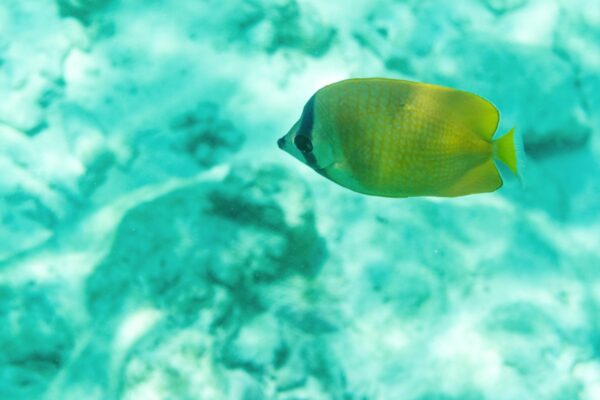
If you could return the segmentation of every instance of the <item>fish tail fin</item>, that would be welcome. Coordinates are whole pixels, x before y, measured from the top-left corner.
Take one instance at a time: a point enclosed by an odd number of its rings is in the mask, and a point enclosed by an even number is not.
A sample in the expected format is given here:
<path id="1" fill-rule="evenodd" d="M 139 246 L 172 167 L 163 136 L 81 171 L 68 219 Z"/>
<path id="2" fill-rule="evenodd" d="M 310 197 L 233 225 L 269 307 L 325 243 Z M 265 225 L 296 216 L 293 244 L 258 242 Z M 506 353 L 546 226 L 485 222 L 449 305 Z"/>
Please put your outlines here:
<path id="1" fill-rule="evenodd" d="M 510 131 L 499 138 L 493 141 L 493 153 L 495 158 L 499 160 L 509 168 L 518 179 L 522 182 L 525 156 L 521 133 L 515 133 L 515 128 L 512 128 Z"/>

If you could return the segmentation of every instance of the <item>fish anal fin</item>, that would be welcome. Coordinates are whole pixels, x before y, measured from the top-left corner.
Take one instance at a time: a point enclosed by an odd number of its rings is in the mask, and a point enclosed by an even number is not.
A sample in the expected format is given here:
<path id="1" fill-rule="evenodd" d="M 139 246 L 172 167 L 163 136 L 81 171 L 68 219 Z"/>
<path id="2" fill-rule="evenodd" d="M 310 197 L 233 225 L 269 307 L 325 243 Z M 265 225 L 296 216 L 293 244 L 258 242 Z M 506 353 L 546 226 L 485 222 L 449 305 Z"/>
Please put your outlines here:
<path id="1" fill-rule="evenodd" d="M 492 192 L 500 188 L 503 183 L 499 173 L 493 161 L 489 159 L 473 168 L 460 177 L 456 182 L 444 190 L 438 195 L 446 197 L 453 197 L 479 193 Z"/>

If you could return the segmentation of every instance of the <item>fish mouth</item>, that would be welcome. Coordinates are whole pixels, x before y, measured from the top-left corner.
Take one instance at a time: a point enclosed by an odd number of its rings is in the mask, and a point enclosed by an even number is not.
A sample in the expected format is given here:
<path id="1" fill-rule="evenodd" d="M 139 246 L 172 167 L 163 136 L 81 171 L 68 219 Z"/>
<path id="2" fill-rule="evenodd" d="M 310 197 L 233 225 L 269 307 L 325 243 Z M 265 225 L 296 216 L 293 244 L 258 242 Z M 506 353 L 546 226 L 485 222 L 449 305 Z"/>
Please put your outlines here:
<path id="1" fill-rule="evenodd" d="M 277 144 L 280 149 L 283 149 L 285 144 L 285 137 L 283 137 L 277 140 Z"/>

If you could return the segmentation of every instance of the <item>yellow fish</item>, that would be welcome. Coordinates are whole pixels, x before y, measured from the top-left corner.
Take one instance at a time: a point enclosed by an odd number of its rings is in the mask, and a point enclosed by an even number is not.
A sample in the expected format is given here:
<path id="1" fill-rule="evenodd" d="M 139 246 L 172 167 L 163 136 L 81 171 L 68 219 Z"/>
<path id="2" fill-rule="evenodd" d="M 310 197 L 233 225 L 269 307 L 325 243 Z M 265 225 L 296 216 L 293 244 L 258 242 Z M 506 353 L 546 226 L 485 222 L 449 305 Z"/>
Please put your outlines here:
<path id="1" fill-rule="evenodd" d="M 502 179 L 494 160 L 501 160 L 517 177 L 522 155 L 520 138 L 515 136 L 514 129 L 497 139 L 493 139 L 499 120 L 499 113 L 495 106 L 481 97 L 467 92 L 429 84 L 382 78 L 344 80 L 321 88 L 307 102 L 300 118 L 285 136 L 278 140 L 278 146 L 329 179 L 359 193 L 389 197 L 434 196 L 449 197 L 494 191 L 502 186 Z"/>

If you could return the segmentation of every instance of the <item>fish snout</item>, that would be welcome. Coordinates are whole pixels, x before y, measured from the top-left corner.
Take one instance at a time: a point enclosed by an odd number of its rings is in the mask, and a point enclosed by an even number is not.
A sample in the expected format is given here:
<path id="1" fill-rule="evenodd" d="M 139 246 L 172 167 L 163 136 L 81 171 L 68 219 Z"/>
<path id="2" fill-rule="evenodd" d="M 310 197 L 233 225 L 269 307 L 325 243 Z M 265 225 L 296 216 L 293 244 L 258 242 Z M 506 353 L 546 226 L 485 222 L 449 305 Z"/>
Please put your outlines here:
<path id="1" fill-rule="evenodd" d="M 277 140 L 277 144 L 280 149 L 284 149 L 283 148 L 285 144 L 285 137 L 283 137 Z"/>

